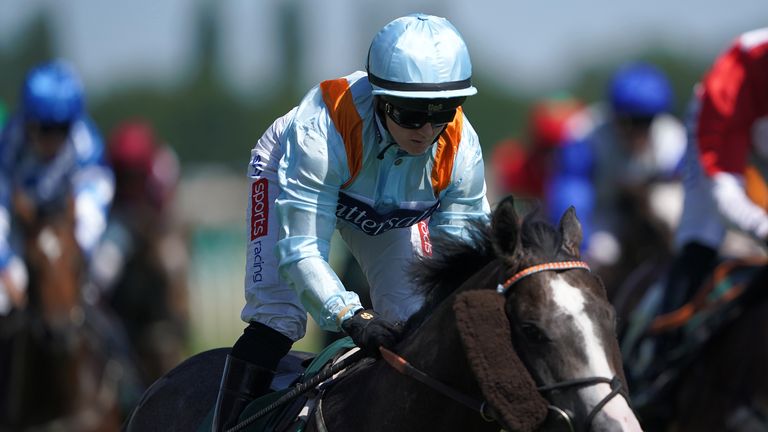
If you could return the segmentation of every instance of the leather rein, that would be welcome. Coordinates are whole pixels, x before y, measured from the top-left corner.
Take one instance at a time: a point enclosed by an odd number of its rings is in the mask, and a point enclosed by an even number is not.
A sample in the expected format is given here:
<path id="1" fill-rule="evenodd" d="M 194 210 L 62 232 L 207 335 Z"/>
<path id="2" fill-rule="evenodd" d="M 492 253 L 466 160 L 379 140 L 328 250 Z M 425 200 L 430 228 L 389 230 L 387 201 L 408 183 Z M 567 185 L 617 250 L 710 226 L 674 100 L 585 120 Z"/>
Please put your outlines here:
<path id="1" fill-rule="evenodd" d="M 465 406 L 478 412 L 483 419 L 488 422 L 498 421 L 497 415 L 487 402 L 470 396 L 447 385 L 430 376 L 412 365 L 405 359 L 384 347 L 380 347 L 382 358 L 398 372 L 417 380 L 447 397 Z M 588 386 L 606 383 L 610 385 L 612 391 L 596 404 L 585 419 L 586 430 L 590 430 L 593 419 L 609 401 L 619 394 L 628 400 L 628 396 L 620 379 L 615 374 L 612 378 L 602 377 L 590 377 L 567 380 L 548 385 L 538 386 L 537 390 L 541 393 L 545 393 L 570 389 L 577 389 Z M 526 277 L 544 271 L 560 271 L 574 269 L 581 269 L 590 270 L 588 264 L 582 261 L 560 261 L 540 264 L 525 268 L 498 285 L 496 289 L 499 294 L 506 295 L 512 285 Z M 565 410 L 550 404 L 548 408 L 565 421 L 571 431 L 575 431 L 573 417 Z"/>

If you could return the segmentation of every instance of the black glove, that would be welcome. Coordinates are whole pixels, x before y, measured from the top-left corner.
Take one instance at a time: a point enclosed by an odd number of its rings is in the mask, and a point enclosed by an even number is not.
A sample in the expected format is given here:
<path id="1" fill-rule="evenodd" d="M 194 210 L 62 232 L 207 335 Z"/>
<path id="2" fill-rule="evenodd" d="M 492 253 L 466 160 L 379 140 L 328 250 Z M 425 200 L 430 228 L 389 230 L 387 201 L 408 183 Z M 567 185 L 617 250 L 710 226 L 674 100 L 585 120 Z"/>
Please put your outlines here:
<path id="1" fill-rule="evenodd" d="M 372 310 L 360 310 L 353 316 L 342 322 L 341 327 L 352 339 L 354 343 L 370 355 L 375 356 L 379 355 L 378 347 L 383 346 L 386 348 L 391 348 L 400 340 L 402 331 L 400 326 L 381 317 Z"/>

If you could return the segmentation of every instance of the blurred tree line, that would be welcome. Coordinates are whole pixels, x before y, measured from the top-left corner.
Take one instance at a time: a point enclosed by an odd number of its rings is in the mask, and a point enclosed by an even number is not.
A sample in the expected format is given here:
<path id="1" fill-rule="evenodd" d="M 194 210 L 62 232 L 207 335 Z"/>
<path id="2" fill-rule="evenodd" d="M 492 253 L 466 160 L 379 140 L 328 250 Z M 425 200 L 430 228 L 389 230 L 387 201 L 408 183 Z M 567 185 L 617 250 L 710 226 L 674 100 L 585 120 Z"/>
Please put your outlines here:
<path id="1" fill-rule="evenodd" d="M 282 16 L 283 41 L 289 54 L 283 68 L 286 72 L 280 82 L 270 83 L 275 90 L 269 96 L 250 103 L 234 95 L 216 72 L 217 24 L 206 10 L 201 10 L 196 43 L 198 56 L 194 71 L 184 83 L 171 89 L 160 91 L 149 85 L 135 84 L 114 89 L 98 100 L 88 99 L 90 112 L 106 137 L 111 129 L 124 119 L 142 117 L 152 122 L 158 131 L 178 152 L 183 164 L 215 162 L 241 170 L 247 162 L 250 148 L 274 119 L 288 111 L 308 89 L 295 86 L 298 67 L 295 60 L 302 49 L 295 36 L 298 23 L 297 11 L 286 7 Z M 501 139 L 512 136 L 525 139 L 528 106 L 536 99 L 547 94 L 531 94 L 523 89 L 517 92 L 506 90 L 476 66 L 473 81 L 480 91 L 466 103 L 466 112 L 479 134 L 486 153 Z M 693 85 L 709 64 L 709 59 L 695 59 L 685 54 L 651 46 L 643 53 L 620 58 L 605 59 L 601 64 L 593 64 L 584 69 L 574 81 L 552 91 L 567 91 L 587 102 L 601 100 L 612 71 L 624 61 L 640 59 L 654 63 L 668 74 L 676 94 L 676 114 L 682 115 Z M 17 104 L 19 88 L 27 69 L 36 63 L 56 56 L 52 43 L 51 25 L 42 13 L 18 38 L 19 42 L 0 54 L 0 98 L 11 112 Z"/>

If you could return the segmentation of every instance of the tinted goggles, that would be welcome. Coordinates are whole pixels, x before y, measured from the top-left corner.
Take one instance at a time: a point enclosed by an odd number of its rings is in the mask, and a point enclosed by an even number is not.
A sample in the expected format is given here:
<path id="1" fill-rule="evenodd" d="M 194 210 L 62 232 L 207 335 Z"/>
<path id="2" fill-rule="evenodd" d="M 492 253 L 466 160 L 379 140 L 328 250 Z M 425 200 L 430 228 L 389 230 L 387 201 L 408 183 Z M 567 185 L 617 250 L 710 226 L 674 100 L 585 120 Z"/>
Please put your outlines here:
<path id="1" fill-rule="evenodd" d="M 429 122 L 434 127 L 441 127 L 453 121 L 456 114 L 456 109 L 452 109 L 445 111 L 424 112 L 411 110 L 395 106 L 389 102 L 385 102 L 385 113 L 399 126 L 408 129 L 419 129 Z"/>
<path id="2" fill-rule="evenodd" d="M 34 123 L 30 125 L 32 129 L 36 131 L 42 135 L 68 135 L 70 131 L 71 127 L 71 123 Z"/>

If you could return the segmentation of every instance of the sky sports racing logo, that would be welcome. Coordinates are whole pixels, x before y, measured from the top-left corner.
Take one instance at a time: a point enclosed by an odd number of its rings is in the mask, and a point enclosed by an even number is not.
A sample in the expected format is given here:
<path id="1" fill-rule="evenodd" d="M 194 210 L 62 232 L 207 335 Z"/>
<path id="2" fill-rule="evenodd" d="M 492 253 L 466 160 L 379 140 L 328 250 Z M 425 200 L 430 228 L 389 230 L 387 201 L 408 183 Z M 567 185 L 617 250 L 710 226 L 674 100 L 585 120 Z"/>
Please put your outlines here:
<path id="1" fill-rule="evenodd" d="M 375 236 L 393 229 L 406 228 L 425 220 L 429 218 L 434 211 L 439 207 L 439 201 L 427 208 L 415 209 L 409 209 L 399 208 L 383 214 L 378 212 L 369 205 L 344 193 L 340 193 L 336 213 L 337 218 L 353 224 L 366 234 L 371 236 Z"/>
<path id="2" fill-rule="evenodd" d="M 261 178 L 253 181 L 251 188 L 251 207 L 250 240 L 252 241 L 265 235 L 268 233 L 268 206 L 269 202 L 268 193 L 268 182 L 266 178 Z"/>

